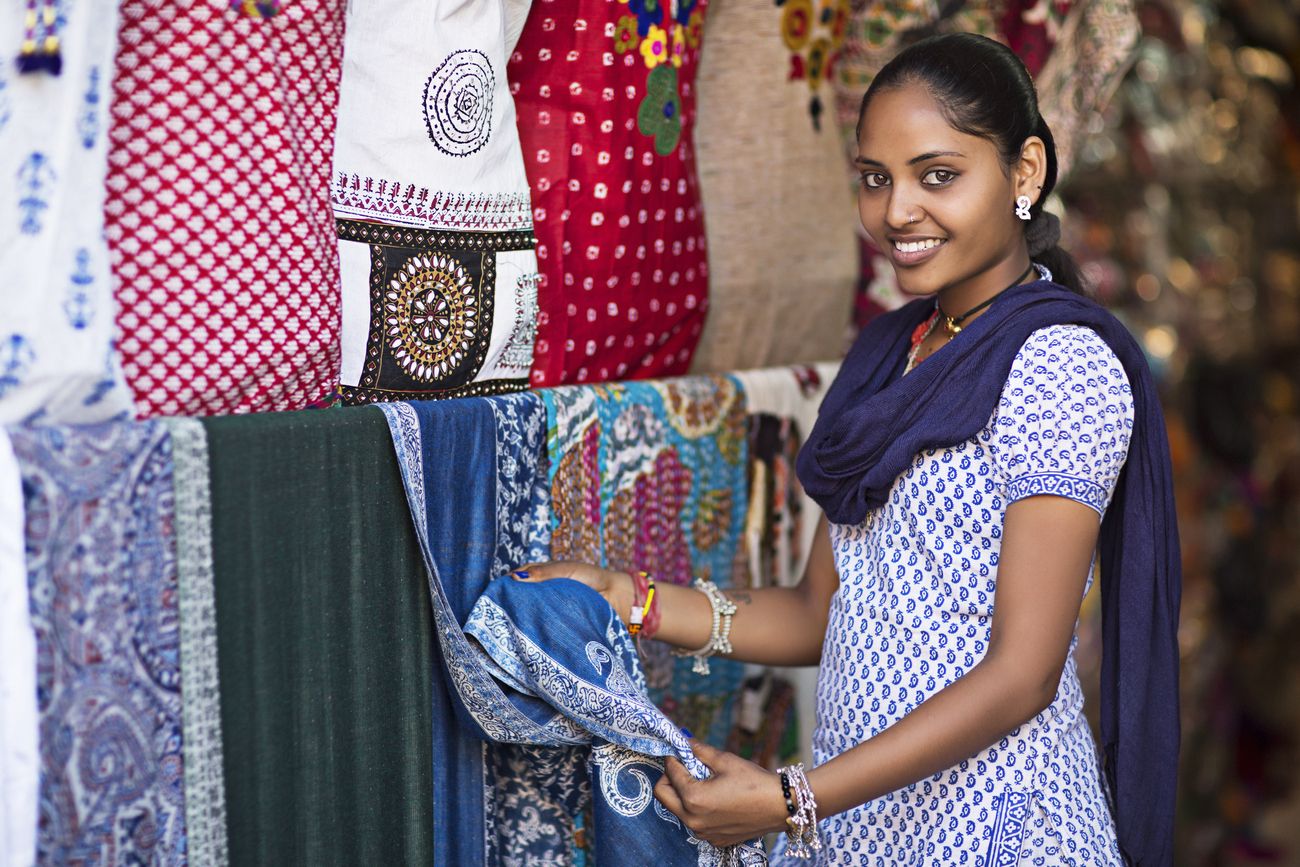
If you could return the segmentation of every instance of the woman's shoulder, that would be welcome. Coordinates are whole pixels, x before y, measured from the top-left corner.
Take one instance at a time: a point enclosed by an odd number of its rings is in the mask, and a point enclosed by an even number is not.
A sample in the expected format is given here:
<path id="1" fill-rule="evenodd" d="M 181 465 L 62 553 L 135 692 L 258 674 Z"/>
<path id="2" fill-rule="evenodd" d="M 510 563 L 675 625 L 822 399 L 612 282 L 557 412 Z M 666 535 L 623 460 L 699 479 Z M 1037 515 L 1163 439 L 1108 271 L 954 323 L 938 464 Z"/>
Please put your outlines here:
<path id="1" fill-rule="evenodd" d="M 1113 401 L 1128 403 L 1131 399 L 1131 387 L 1123 365 L 1110 345 L 1093 328 L 1076 324 L 1055 324 L 1033 331 L 1023 344 L 1012 366 L 1007 385 L 1031 392 L 1078 395 L 1085 393 Z"/>

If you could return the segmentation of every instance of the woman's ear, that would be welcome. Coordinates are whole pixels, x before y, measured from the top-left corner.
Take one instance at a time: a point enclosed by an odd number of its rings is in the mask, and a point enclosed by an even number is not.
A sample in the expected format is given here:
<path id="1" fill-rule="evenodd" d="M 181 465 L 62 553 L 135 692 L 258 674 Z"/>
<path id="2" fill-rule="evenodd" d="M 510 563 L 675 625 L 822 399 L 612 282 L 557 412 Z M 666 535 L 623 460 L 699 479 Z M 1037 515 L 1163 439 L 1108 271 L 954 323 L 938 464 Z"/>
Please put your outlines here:
<path id="1" fill-rule="evenodd" d="M 1038 136 L 1031 136 L 1025 142 L 1022 148 L 1019 160 L 1013 171 L 1016 196 L 1028 196 L 1031 202 L 1036 205 L 1041 204 L 1042 190 L 1047 175 L 1047 155 L 1045 143 Z"/>

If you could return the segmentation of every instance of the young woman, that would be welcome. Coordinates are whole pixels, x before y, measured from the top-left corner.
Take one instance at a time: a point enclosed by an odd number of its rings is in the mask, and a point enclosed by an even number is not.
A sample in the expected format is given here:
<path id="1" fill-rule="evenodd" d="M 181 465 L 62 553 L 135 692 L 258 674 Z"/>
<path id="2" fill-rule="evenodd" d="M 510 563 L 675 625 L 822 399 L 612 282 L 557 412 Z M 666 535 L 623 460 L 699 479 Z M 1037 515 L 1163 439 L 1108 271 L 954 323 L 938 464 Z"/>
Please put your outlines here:
<path id="1" fill-rule="evenodd" d="M 1057 178 L 1054 146 L 1026 69 L 1009 49 L 982 37 L 952 34 L 915 44 L 884 68 L 863 99 L 859 125 L 860 216 L 873 241 L 892 258 L 902 290 L 924 298 L 877 320 L 859 336 L 799 458 L 799 476 L 827 513 L 799 587 L 725 592 L 725 601 L 687 587 L 657 586 L 658 639 L 688 650 L 711 644 L 732 602 L 730 657 L 759 664 L 820 665 L 813 769 L 796 782 L 701 744 L 697 750 L 716 776 L 697 783 L 672 759 L 655 791 L 660 801 L 703 838 L 722 845 L 789 828 L 791 811 L 807 819 L 815 800 L 819 863 L 854 865 L 935 864 L 1169 864 L 1174 780 L 1178 751 L 1176 629 L 1179 577 L 1167 448 L 1153 384 L 1139 348 L 1114 318 L 1083 297 L 1075 266 L 1057 246 L 1058 223 L 1041 209 Z M 1103 588 L 1103 763 L 1086 722 L 1073 655 L 1078 608 L 1089 585 L 1100 538 Z M 600 591 L 625 618 L 644 601 L 632 576 L 579 563 L 527 566 L 525 581 L 572 576 Z"/>

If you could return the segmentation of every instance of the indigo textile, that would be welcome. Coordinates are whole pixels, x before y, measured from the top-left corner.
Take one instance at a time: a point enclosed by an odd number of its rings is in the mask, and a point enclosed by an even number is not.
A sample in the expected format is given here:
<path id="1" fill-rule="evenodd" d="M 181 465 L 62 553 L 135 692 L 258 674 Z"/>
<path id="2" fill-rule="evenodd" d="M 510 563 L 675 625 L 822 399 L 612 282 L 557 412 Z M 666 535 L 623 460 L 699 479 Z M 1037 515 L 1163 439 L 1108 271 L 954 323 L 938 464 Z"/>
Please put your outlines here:
<path id="1" fill-rule="evenodd" d="M 58 427 L 15 430 L 11 438 L 23 475 L 31 615 L 37 641 L 37 701 L 40 720 L 41 772 L 37 861 L 52 864 L 186 864 L 183 742 L 171 443 L 164 427 L 156 423 L 106 423 L 74 429 Z"/>
<path id="2" fill-rule="evenodd" d="M 487 775 L 511 768 L 529 771 L 527 762 L 486 741 L 528 745 L 544 765 L 529 776 L 549 776 L 546 796 L 555 803 L 581 802 L 581 765 L 573 761 L 574 748 L 591 749 L 588 765 L 599 777 L 591 785 L 591 849 L 596 864 L 618 864 L 630 845 L 649 846 L 666 864 L 723 863 L 741 854 L 692 845 L 687 833 L 652 809 L 648 792 L 659 772 L 647 756 L 688 750 L 684 736 L 650 705 L 636 685 L 636 657 L 618 619 L 600 597 L 565 580 L 540 589 L 506 580 L 489 586 L 490 579 L 528 560 L 547 558 L 548 517 L 544 443 L 546 414 L 535 394 L 490 399 L 379 405 L 388 418 L 417 531 L 425 553 L 437 632 L 450 691 L 451 707 L 435 707 L 436 719 L 460 722 L 437 726 L 434 771 L 459 797 L 435 804 L 435 827 L 449 831 L 435 839 L 435 863 L 492 863 L 503 854 L 491 842 L 498 815 L 491 802 L 498 792 Z M 554 863 L 573 863 L 578 853 L 552 850 L 516 853 L 548 858 Z M 559 594 L 556 604 L 530 605 L 513 597 L 531 594 L 543 599 Z M 753 851 L 740 863 L 762 863 L 762 853 Z M 574 821 L 574 847 L 586 836 Z M 461 627 L 469 623 L 475 642 Z M 644 824 L 657 832 L 647 839 Z"/>
<path id="3" fill-rule="evenodd" d="M 1038 281 L 1008 290 L 988 310 L 927 361 L 902 378 L 911 331 L 933 310 L 933 301 L 919 300 L 872 322 L 858 338 L 822 406 L 818 420 L 797 462 L 801 482 L 836 524 L 858 524 L 881 503 L 898 475 L 922 452 L 963 442 L 982 430 L 995 410 L 1014 360 L 1031 334 L 1050 325 L 1077 324 L 1093 329 L 1116 354 L 1132 386 L 1135 420 L 1126 461 L 1100 531 L 1103 652 L 1102 671 L 1101 740 L 1121 851 L 1128 861 L 1140 867 L 1172 863 L 1174 808 L 1179 745 L 1177 633 L 1181 571 L 1168 442 L 1156 387 L 1141 348 L 1117 319 L 1095 303 L 1049 282 Z"/>

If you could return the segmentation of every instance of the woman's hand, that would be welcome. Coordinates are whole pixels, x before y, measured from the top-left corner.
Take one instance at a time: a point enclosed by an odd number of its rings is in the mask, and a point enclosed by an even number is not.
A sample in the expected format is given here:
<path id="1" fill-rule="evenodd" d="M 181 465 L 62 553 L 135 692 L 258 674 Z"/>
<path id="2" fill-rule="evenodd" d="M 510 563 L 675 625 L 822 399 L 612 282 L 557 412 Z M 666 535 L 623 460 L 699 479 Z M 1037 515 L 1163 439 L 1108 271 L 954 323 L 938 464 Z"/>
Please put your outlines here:
<path id="1" fill-rule="evenodd" d="M 778 775 L 740 757 L 693 740 L 691 744 L 696 756 L 714 773 L 709 780 L 696 780 L 676 758 L 670 757 L 665 762 L 665 774 L 655 786 L 654 793 L 658 800 L 675 815 L 698 837 L 720 847 L 753 840 L 767 833 L 786 830 L 786 808 Z"/>
<path id="2" fill-rule="evenodd" d="M 542 581 L 558 578 L 569 578 L 584 584 L 600 593 L 609 603 L 626 625 L 634 600 L 635 590 L 631 576 L 626 573 L 606 569 L 590 564 L 572 561 L 551 561 L 553 562 L 529 564 L 522 566 L 512 574 L 516 580 L 531 581 Z"/>

